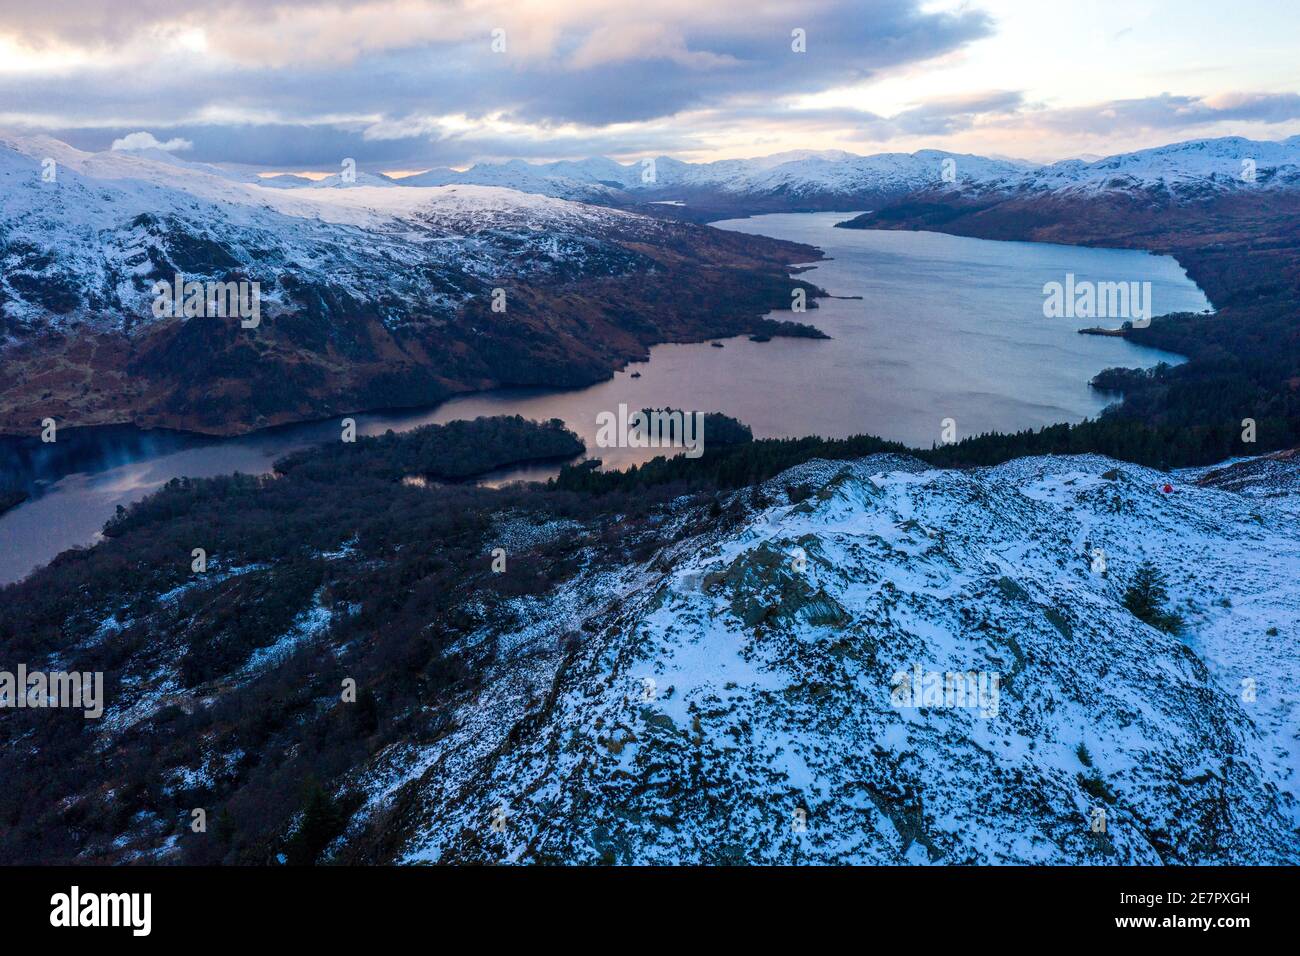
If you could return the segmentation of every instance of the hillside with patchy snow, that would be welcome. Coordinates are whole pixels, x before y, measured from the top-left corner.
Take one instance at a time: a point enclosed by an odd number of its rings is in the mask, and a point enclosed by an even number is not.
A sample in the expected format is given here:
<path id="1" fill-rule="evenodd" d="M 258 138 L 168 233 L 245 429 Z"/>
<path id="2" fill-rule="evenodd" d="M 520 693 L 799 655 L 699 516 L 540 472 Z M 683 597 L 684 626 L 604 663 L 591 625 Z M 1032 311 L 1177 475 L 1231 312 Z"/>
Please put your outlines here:
<path id="1" fill-rule="evenodd" d="M 0 137 L 0 344 L 9 374 L 0 385 L 0 432 L 22 434 L 46 417 L 77 426 L 123 422 L 226 433 L 350 410 L 434 403 L 458 391 L 501 385 L 575 385 L 596 382 L 655 342 L 757 331 L 764 314 L 791 302 L 788 263 L 816 257 L 808 248 L 492 186 L 464 184 L 405 189 L 363 174 L 356 185 L 323 181 L 298 188 L 271 187 L 258 178 L 150 153 L 85 153 L 48 137 Z M 187 282 L 257 284 L 258 317 L 158 314 L 156 283 L 173 283 L 178 274 Z M 701 310 L 694 291 L 717 293 L 713 309 Z"/>
<path id="2" fill-rule="evenodd" d="M 1021 179 L 993 186 L 1010 191 L 1061 192 L 1068 193 L 1132 192 L 1162 194 L 1181 201 L 1203 199 L 1219 193 L 1258 189 L 1300 189 L 1300 136 L 1277 142 L 1250 140 L 1239 136 L 1189 141 L 1112 156 L 1089 162 L 1069 160 L 1044 166 Z"/>
<path id="3" fill-rule="evenodd" d="M 378 840 L 406 862 L 833 863 L 1294 863 L 1300 860 L 1300 720 L 1292 691 L 1300 677 L 1300 539 L 1294 458 L 1168 475 L 1088 456 L 1026 459 L 974 471 L 933 471 L 905 458 L 807 464 L 767 484 L 770 503 L 733 530 L 694 535 L 690 513 L 665 516 L 663 549 L 646 565 L 592 567 L 550 596 L 519 601 L 517 628 L 470 637 L 495 646 L 499 662 L 481 690 L 461 701 L 442 740 L 393 746 L 362 779 L 370 795 L 345 842 Z M 978 671 L 1001 680 L 990 706 L 894 706 L 895 674 Z M 1145 558 L 1168 572 L 1173 606 L 1188 622 L 1182 638 L 1153 629 L 1124 609 L 1123 591 Z M 811 496 L 792 502 L 787 489 L 802 487 Z"/>
<path id="4" fill-rule="evenodd" d="M 426 317 L 446 318 L 491 280 L 554 273 L 608 275 L 633 268 L 633 258 L 615 244 L 617 240 L 651 242 L 666 231 L 664 224 L 620 212 L 491 187 L 465 186 L 402 190 L 373 185 L 333 189 L 319 183 L 303 189 L 270 189 L 254 179 L 233 178 L 218 169 L 121 152 L 85 153 L 46 137 L 0 141 L 0 188 L 3 192 L 3 282 L 0 293 L 8 335 L 83 324 L 114 329 L 153 322 L 151 282 L 181 273 L 192 279 L 225 279 L 236 274 L 262 281 L 265 314 L 296 310 L 284 276 L 317 285 L 321 296 L 344 294 L 381 308 L 388 324 Z M 41 176 L 46 158 L 57 164 L 51 182 Z"/>
<path id="5" fill-rule="evenodd" d="M 1294 864 L 1300 861 L 1300 536 L 1300 458 L 1291 452 L 1169 474 L 1096 456 L 1022 458 L 994 467 L 937 471 L 908 456 L 805 462 L 753 489 L 691 492 L 646 488 L 642 500 L 534 486 L 501 489 L 397 480 L 365 458 L 418 435 L 324 451 L 275 479 L 245 476 L 175 482 L 114 520 L 97 547 L 68 553 L 9 590 L 0 604 L 0 642 L 31 669 L 106 672 L 103 717 L 15 711 L 0 730 L 0 768 L 14 783 L 0 795 L 0 860 L 243 862 L 1018 864 Z M 1163 572 L 1181 632 L 1157 629 L 1130 610 L 1128 595 L 1146 561 Z M 193 541 L 208 546 L 208 569 L 196 574 L 188 562 Z M 192 807 L 207 808 L 211 830 L 190 830 Z"/>

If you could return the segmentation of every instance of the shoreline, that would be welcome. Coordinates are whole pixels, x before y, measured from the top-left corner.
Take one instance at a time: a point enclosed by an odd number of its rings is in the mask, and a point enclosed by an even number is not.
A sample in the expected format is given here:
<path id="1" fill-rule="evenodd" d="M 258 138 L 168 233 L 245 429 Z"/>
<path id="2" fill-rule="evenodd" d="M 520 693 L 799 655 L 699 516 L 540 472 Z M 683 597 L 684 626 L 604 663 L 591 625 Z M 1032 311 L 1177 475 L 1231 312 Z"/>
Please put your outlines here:
<path id="1" fill-rule="evenodd" d="M 234 431 L 209 431 L 165 425 L 140 424 L 132 420 L 113 421 L 74 425 L 59 425 L 58 434 L 83 436 L 115 430 L 146 436 L 176 436 L 197 441 L 206 440 L 216 442 L 271 435 L 278 430 L 321 424 L 347 417 L 424 412 L 431 412 L 454 400 L 512 389 L 535 389 L 547 392 L 579 391 L 611 380 L 616 373 L 624 371 L 631 365 L 649 361 L 649 349 L 662 345 L 705 345 L 720 339 L 746 337 L 753 341 L 769 342 L 775 339 L 808 339 L 818 341 L 831 341 L 832 337 L 809 323 L 771 320 L 764 316 L 759 322 L 767 321 L 792 327 L 790 331 L 764 329 L 761 324 L 753 328 L 723 335 L 712 335 L 689 339 L 656 341 L 648 345 L 646 357 L 624 359 L 600 378 L 579 384 L 560 386 L 543 383 L 523 384 L 519 383 L 499 384 L 453 391 L 436 401 L 349 409 L 328 415 L 296 418 L 271 424 L 253 426 Z M 6 431 L 0 426 L 0 449 L 9 444 L 20 446 L 40 446 L 39 431 L 23 434 Z M 862 298 L 834 296 L 822 292 L 812 298 Z"/>

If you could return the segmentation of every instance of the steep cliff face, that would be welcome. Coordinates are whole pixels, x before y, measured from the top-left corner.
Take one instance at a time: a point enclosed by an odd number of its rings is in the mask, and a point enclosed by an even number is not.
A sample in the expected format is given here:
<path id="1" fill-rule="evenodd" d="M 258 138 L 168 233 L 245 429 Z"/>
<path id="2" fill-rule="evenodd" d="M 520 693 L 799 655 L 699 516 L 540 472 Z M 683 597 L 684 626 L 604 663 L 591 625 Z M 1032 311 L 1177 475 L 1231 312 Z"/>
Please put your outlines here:
<path id="1" fill-rule="evenodd" d="M 1024 459 L 984 470 L 936 472 L 902 458 L 807 464 L 768 484 L 771 501 L 736 530 L 681 537 L 644 566 L 590 568 L 552 596 L 521 601 L 518 629 L 471 638 L 507 648 L 481 692 L 463 700 L 442 740 L 388 749 L 363 777 L 371 795 L 339 852 L 413 861 L 959 863 L 1262 863 L 1300 860 L 1296 719 L 1288 699 L 1300 675 L 1297 517 L 1294 460 L 1273 459 L 1252 468 L 1166 474 L 1087 456 Z M 1127 611 L 1122 596 L 1144 559 L 1166 571 L 1172 608 L 1187 621 L 1181 637 L 1151 628 Z M 971 673 L 970 697 L 928 696 L 930 675 Z M 669 515 L 662 531 L 670 539 L 691 522 Z"/>

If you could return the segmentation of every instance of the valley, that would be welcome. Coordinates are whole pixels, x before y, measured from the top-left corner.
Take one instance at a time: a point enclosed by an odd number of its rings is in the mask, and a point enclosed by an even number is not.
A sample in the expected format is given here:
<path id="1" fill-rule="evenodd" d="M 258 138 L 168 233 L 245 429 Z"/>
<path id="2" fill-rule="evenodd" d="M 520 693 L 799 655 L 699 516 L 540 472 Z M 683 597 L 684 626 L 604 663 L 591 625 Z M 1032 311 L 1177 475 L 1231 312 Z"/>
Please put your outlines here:
<path id="1" fill-rule="evenodd" d="M 1281 142 L 1252 190 L 1225 176 L 1244 146 L 1235 140 L 1038 168 L 958 157 L 955 180 L 929 178 L 952 155 L 816 156 L 690 172 L 652 191 L 550 196 L 572 186 L 515 166 L 516 183 L 261 183 L 170 158 L 104 155 L 9 140 L 0 156 L 6 189 L 2 419 L 26 483 L 6 494 L 0 535 L 32 515 L 31 538 L 58 543 L 60 520 L 76 533 L 0 587 L 0 647 L 35 670 L 104 673 L 107 703 L 102 721 L 63 711 L 14 710 L 0 728 L 0 862 L 250 864 L 510 863 L 1294 865 L 1300 858 L 1295 714 L 1297 598 L 1297 488 L 1297 444 L 1294 141 Z M 726 386 L 747 362 L 756 387 L 698 396 L 754 428 L 694 459 L 634 456 L 605 471 L 561 460 L 596 456 L 583 415 L 627 395 L 668 405 L 694 380 Z M 1098 336 L 1041 316 L 1042 284 L 1070 275 L 1150 283 L 1165 303 L 1149 326 Z M 224 281 L 256 277 L 269 292 L 258 329 L 204 319 L 158 320 L 147 306 L 150 282 L 179 270 Z M 984 711 L 895 698 L 900 673 L 969 673 L 996 678 L 997 705 Z M 31 434 L 46 415 L 68 425 L 69 445 L 43 456 Z M 791 230 L 769 239 L 759 218 L 698 226 L 721 212 L 771 212 Z M 67 166 L 56 194 L 33 178 L 45 149 Z M 335 441 L 343 412 L 407 407 L 371 413 L 355 443 Z M 810 324 L 780 325 L 798 289 L 819 307 Z M 542 459 L 556 462 L 546 484 L 503 480 Z M 567 394 L 596 402 L 565 418 L 547 413 Z M 198 806 L 214 821 L 203 833 L 185 823 Z M 962 431 L 924 440 L 947 414 Z M 585 390 L 520 396 L 518 386 Z M 91 508 L 71 506 L 99 478 Z M 525 409 L 525 417 L 455 417 Z"/>
<path id="2" fill-rule="evenodd" d="M 1157 299 L 1170 307 L 1199 311 L 1209 303 L 1173 260 L 1123 250 L 1075 249 L 1049 244 L 1003 243 L 889 231 L 859 232 L 834 228 L 843 214 L 783 214 L 717 223 L 714 232 L 737 241 L 768 236 L 817 258 L 799 267 L 801 280 L 831 293 L 810 312 L 775 311 L 760 323 L 785 315 L 813 321 L 830 339 L 784 337 L 757 343 L 744 336 L 727 338 L 721 350 L 702 344 L 660 344 L 598 384 L 577 388 L 502 388 L 456 395 L 432 407 L 351 414 L 362 436 L 465 418 L 518 414 L 537 421 L 559 418 L 586 442 L 586 455 L 610 470 L 643 463 L 661 451 L 597 445 L 597 416 L 624 403 L 634 407 L 681 406 L 730 414 L 748 423 L 760 438 L 875 436 L 922 449 L 942 438 L 942 421 L 952 416 L 958 438 L 1082 421 L 1098 414 L 1117 396 L 1088 386 L 1091 378 L 1113 365 L 1149 368 L 1181 357 L 1117 340 L 1079 337 L 1072 322 L 1042 318 L 1040 285 L 1071 269 L 1098 278 L 1141 277 L 1153 283 Z M 125 437 L 120 429 L 63 429 L 55 444 L 0 438 L 0 485 L 33 496 L 21 509 L 0 516 L 0 583 L 16 579 L 67 548 L 89 545 L 118 506 L 127 506 L 175 477 L 268 472 L 277 459 L 310 444 L 339 441 L 338 418 L 258 430 L 222 441 L 143 430 Z M 488 480 L 545 480 L 560 471 L 557 463 L 511 469 Z"/>

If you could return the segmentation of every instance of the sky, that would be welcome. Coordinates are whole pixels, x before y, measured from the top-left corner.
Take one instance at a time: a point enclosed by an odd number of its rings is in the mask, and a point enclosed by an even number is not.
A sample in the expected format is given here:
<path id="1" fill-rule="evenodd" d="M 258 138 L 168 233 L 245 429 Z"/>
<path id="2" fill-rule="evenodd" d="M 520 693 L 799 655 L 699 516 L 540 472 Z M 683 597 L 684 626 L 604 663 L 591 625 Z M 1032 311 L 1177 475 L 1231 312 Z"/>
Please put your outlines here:
<path id="1" fill-rule="evenodd" d="M 0 129 L 46 132 L 84 149 L 160 147 L 186 159 L 285 171 L 336 171 L 345 156 L 367 171 L 399 172 L 513 159 L 537 161 L 603 155 L 626 161 L 662 154 L 693 161 L 759 156 L 787 150 L 838 149 L 867 153 L 937 148 L 1042 161 L 1118 153 L 1187 139 L 1228 135 L 1277 140 L 1300 133 L 1300 17 L 1293 0 L 762 0 L 41 0 L 0 0 Z"/>

